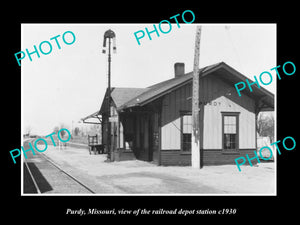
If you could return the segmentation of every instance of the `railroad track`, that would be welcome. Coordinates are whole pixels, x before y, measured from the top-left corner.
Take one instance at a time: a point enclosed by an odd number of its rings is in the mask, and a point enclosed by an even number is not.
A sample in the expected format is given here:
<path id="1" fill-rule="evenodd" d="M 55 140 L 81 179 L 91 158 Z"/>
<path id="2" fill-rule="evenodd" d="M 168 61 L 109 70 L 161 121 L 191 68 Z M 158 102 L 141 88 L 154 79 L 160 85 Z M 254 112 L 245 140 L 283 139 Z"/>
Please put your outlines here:
<path id="1" fill-rule="evenodd" d="M 53 193 L 74 194 L 78 193 L 83 194 L 95 194 L 95 192 L 81 181 L 66 171 L 54 162 L 48 157 L 42 153 L 36 152 L 36 155 L 31 154 L 30 156 L 28 153 L 28 159 L 24 159 L 24 191 L 23 189 L 24 194 L 31 193 L 43 194 L 44 193 Z M 33 141 L 34 139 L 25 140 L 23 145 L 25 149 L 28 149 L 29 147 L 28 143 Z"/>

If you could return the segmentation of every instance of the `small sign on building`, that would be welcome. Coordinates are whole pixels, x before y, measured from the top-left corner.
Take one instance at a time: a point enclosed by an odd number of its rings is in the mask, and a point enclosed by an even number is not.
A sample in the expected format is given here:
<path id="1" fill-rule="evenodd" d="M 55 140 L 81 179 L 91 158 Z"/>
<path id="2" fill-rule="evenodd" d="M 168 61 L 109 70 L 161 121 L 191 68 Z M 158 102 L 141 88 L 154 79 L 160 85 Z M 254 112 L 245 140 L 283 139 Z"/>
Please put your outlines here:
<path id="1" fill-rule="evenodd" d="M 118 117 L 116 116 L 111 116 L 113 117 L 109 117 L 109 122 L 118 122 Z"/>

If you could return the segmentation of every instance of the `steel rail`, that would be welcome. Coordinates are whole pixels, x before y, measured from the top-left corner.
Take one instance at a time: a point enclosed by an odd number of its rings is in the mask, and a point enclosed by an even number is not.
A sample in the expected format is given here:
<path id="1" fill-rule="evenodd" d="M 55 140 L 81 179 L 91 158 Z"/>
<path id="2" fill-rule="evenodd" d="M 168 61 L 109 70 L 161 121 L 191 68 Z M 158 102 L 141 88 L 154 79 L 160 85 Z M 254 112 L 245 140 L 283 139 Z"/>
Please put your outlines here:
<path id="1" fill-rule="evenodd" d="M 84 184 L 72 175 L 67 172 L 64 170 L 59 166 L 43 153 L 39 153 L 43 158 L 53 166 L 66 175 L 74 181 L 83 187 L 90 192 L 94 194 L 96 193 L 88 187 L 88 186 Z M 29 172 L 30 176 L 33 181 L 34 185 L 37 190 L 38 194 L 41 194 L 41 192 L 38 186 L 36 181 L 35 180 L 33 174 L 32 174 L 30 169 L 25 159 L 24 161 L 26 166 Z M 28 140 L 25 141 L 28 142 L 35 140 L 33 139 L 30 139 Z"/>
<path id="2" fill-rule="evenodd" d="M 60 171 L 69 177 L 76 182 L 82 186 L 87 190 L 92 193 L 94 194 L 96 193 L 87 186 L 80 181 L 75 177 L 64 170 L 54 162 L 48 158 L 45 154 L 41 153 L 39 154 L 42 155 L 46 160 Z"/>

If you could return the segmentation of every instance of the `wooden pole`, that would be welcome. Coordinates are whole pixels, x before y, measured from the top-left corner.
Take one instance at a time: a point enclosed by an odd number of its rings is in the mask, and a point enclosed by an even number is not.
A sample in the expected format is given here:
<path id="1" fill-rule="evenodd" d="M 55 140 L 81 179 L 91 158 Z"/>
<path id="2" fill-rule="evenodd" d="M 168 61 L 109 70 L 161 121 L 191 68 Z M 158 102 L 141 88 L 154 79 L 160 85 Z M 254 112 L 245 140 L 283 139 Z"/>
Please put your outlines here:
<path id="1" fill-rule="evenodd" d="M 199 112 L 199 62 L 200 48 L 201 26 L 197 26 L 196 29 L 195 47 L 194 56 L 193 80 L 192 95 L 192 118 L 193 130 L 192 135 L 191 152 L 192 158 L 191 160 L 193 169 L 194 168 L 200 168 L 202 167 L 201 163 L 200 154 L 200 133 Z"/>

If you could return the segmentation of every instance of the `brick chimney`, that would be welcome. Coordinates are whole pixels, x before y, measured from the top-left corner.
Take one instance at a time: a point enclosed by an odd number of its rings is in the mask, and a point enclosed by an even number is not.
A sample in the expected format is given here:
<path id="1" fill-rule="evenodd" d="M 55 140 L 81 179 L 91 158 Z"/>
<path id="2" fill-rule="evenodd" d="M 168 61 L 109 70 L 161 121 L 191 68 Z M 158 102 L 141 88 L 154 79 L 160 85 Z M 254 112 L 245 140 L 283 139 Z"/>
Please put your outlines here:
<path id="1" fill-rule="evenodd" d="M 183 63 L 178 62 L 174 64 L 174 67 L 175 77 L 180 77 L 178 76 L 184 75 L 185 71 L 185 64 Z"/>

